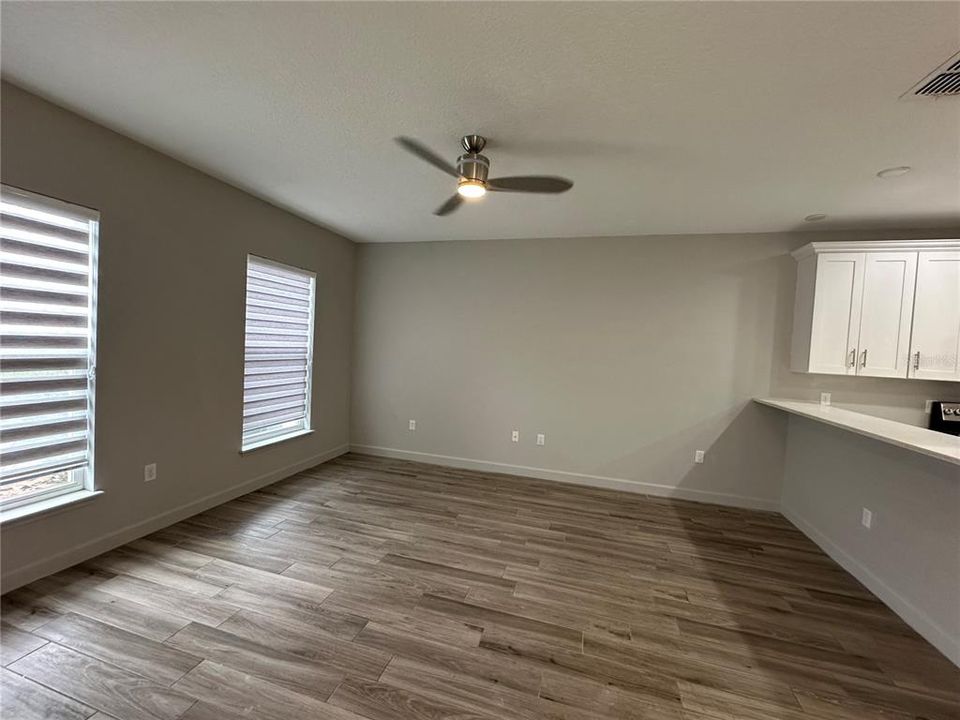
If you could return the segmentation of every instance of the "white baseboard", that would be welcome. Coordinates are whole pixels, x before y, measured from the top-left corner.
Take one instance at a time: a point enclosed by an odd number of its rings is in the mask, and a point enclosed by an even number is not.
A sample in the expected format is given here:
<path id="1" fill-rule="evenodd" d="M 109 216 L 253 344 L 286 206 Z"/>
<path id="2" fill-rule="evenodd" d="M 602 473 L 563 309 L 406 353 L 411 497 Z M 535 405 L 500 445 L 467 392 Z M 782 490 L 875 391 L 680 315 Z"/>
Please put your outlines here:
<path id="1" fill-rule="evenodd" d="M 578 485 L 710 503 L 744 508 L 779 511 L 779 502 L 774 500 L 649 483 L 620 478 L 608 477 L 474 459 L 367 445 L 351 444 L 351 451 L 372 455 L 487 472 L 517 475 Z"/>
<path id="2" fill-rule="evenodd" d="M 960 666 L 960 638 L 952 637 L 933 620 L 842 548 L 824 533 L 786 506 L 782 506 L 781 513 L 847 571 L 857 579 L 911 627 L 941 652 L 956 665 Z"/>
<path id="3" fill-rule="evenodd" d="M 4 593 L 38 579 L 67 568 L 223 503 L 291 476 L 301 471 L 349 452 L 349 446 L 345 444 L 319 454 L 246 481 L 238 485 L 208 495 L 96 538 L 52 556 L 13 570 L 0 578 L 0 584 Z"/>

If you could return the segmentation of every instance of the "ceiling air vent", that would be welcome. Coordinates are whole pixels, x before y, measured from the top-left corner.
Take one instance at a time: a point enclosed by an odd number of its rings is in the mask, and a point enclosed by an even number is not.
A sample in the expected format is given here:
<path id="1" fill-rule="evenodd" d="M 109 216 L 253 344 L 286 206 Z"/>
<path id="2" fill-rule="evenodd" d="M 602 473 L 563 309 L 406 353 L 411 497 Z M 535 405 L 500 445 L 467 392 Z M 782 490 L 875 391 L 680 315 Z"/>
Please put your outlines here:
<path id="1" fill-rule="evenodd" d="M 906 96 L 933 97 L 960 97 L 960 52 L 941 66 L 924 78 L 908 92 Z"/>

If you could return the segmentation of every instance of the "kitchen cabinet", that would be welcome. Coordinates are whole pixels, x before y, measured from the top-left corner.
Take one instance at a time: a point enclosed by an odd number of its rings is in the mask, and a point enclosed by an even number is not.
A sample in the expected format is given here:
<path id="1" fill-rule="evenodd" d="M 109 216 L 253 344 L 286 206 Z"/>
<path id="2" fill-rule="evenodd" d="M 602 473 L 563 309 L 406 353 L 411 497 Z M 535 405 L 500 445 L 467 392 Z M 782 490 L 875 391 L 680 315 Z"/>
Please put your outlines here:
<path id="1" fill-rule="evenodd" d="M 856 373 L 857 357 L 857 346 L 862 300 L 865 258 L 864 253 L 830 253 L 813 256 L 801 264 L 798 281 L 796 316 L 803 318 L 794 327 L 794 369 L 817 373 L 851 375 Z"/>
<path id="2" fill-rule="evenodd" d="M 877 377 L 960 380 L 960 240 L 938 240 L 932 241 L 811 243 L 793 253 L 798 266 L 791 353 L 791 369 L 797 372 Z"/>
<path id="3" fill-rule="evenodd" d="M 909 377 L 919 379 L 960 381 L 960 250 L 946 251 L 925 251 L 919 253 L 913 318 Z"/>
<path id="4" fill-rule="evenodd" d="M 878 377 L 906 377 L 909 363 L 910 336 L 917 263 L 917 252 L 877 252 L 865 253 L 864 276 L 857 351 L 856 375 Z"/>

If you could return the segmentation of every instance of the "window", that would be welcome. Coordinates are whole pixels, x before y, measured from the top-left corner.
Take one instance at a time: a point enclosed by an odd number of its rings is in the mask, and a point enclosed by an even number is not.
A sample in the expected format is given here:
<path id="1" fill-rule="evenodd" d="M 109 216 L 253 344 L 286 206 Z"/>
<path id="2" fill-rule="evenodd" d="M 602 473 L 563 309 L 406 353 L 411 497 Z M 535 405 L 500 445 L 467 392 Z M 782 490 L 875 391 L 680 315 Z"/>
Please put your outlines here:
<path id="1" fill-rule="evenodd" d="M 315 277 L 312 273 L 251 255 L 248 259 L 247 268 L 242 447 L 244 451 L 306 433 L 310 430 L 310 419 Z"/>
<path id="2" fill-rule="evenodd" d="M 4 510 L 40 501 L 72 491 L 91 488 L 93 475 L 93 446 L 97 241 L 99 214 L 93 211 L 2 185 L 0 189 L 0 505 Z"/>

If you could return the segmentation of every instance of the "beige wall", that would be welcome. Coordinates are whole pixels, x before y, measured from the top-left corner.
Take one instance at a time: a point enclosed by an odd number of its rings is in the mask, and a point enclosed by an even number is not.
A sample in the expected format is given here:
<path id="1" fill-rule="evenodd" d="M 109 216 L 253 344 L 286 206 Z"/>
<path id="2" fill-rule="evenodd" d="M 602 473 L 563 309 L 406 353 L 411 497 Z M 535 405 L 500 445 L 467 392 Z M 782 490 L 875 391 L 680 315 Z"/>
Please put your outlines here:
<path id="1" fill-rule="evenodd" d="M 960 664 L 960 473 L 956 466 L 801 418 L 790 418 L 782 503 L 783 513 L 956 664 Z M 859 520 L 864 506 L 873 512 L 873 524 L 868 531 Z"/>
<path id="2" fill-rule="evenodd" d="M 354 244 L 5 83 L 2 87 L 2 182 L 98 209 L 101 213 L 96 428 L 96 484 L 106 492 L 95 500 L 54 515 L 2 527 L 2 566 L 4 589 L 72 563 L 261 483 L 313 463 L 348 444 Z M 317 304 L 312 435 L 240 456 L 240 435 L 245 255 L 253 252 L 317 273 Z M 157 462 L 159 479 L 143 484 L 143 465 Z"/>
<path id="3" fill-rule="evenodd" d="M 715 501 L 778 508 L 783 465 L 786 419 L 780 412 L 751 404 L 751 397 L 765 395 L 817 399 L 820 389 L 832 391 L 835 403 L 918 424 L 924 422 L 923 399 L 958 395 L 957 384 L 797 375 L 787 369 L 796 266 L 788 252 L 813 238 L 809 234 L 522 240 L 369 245 L 359 246 L 352 444 L 357 447 L 412 458 L 503 470 Z M 948 235 L 951 233 L 816 234 L 817 240 Z M 708 451 L 704 465 L 692 464 L 696 448 Z M 509 441 L 514 427 L 522 432 L 519 445 Z M 546 433 L 546 446 L 534 445 L 537 432 Z M 415 433 L 406 428 L 410 418 L 418 420 Z"/>

